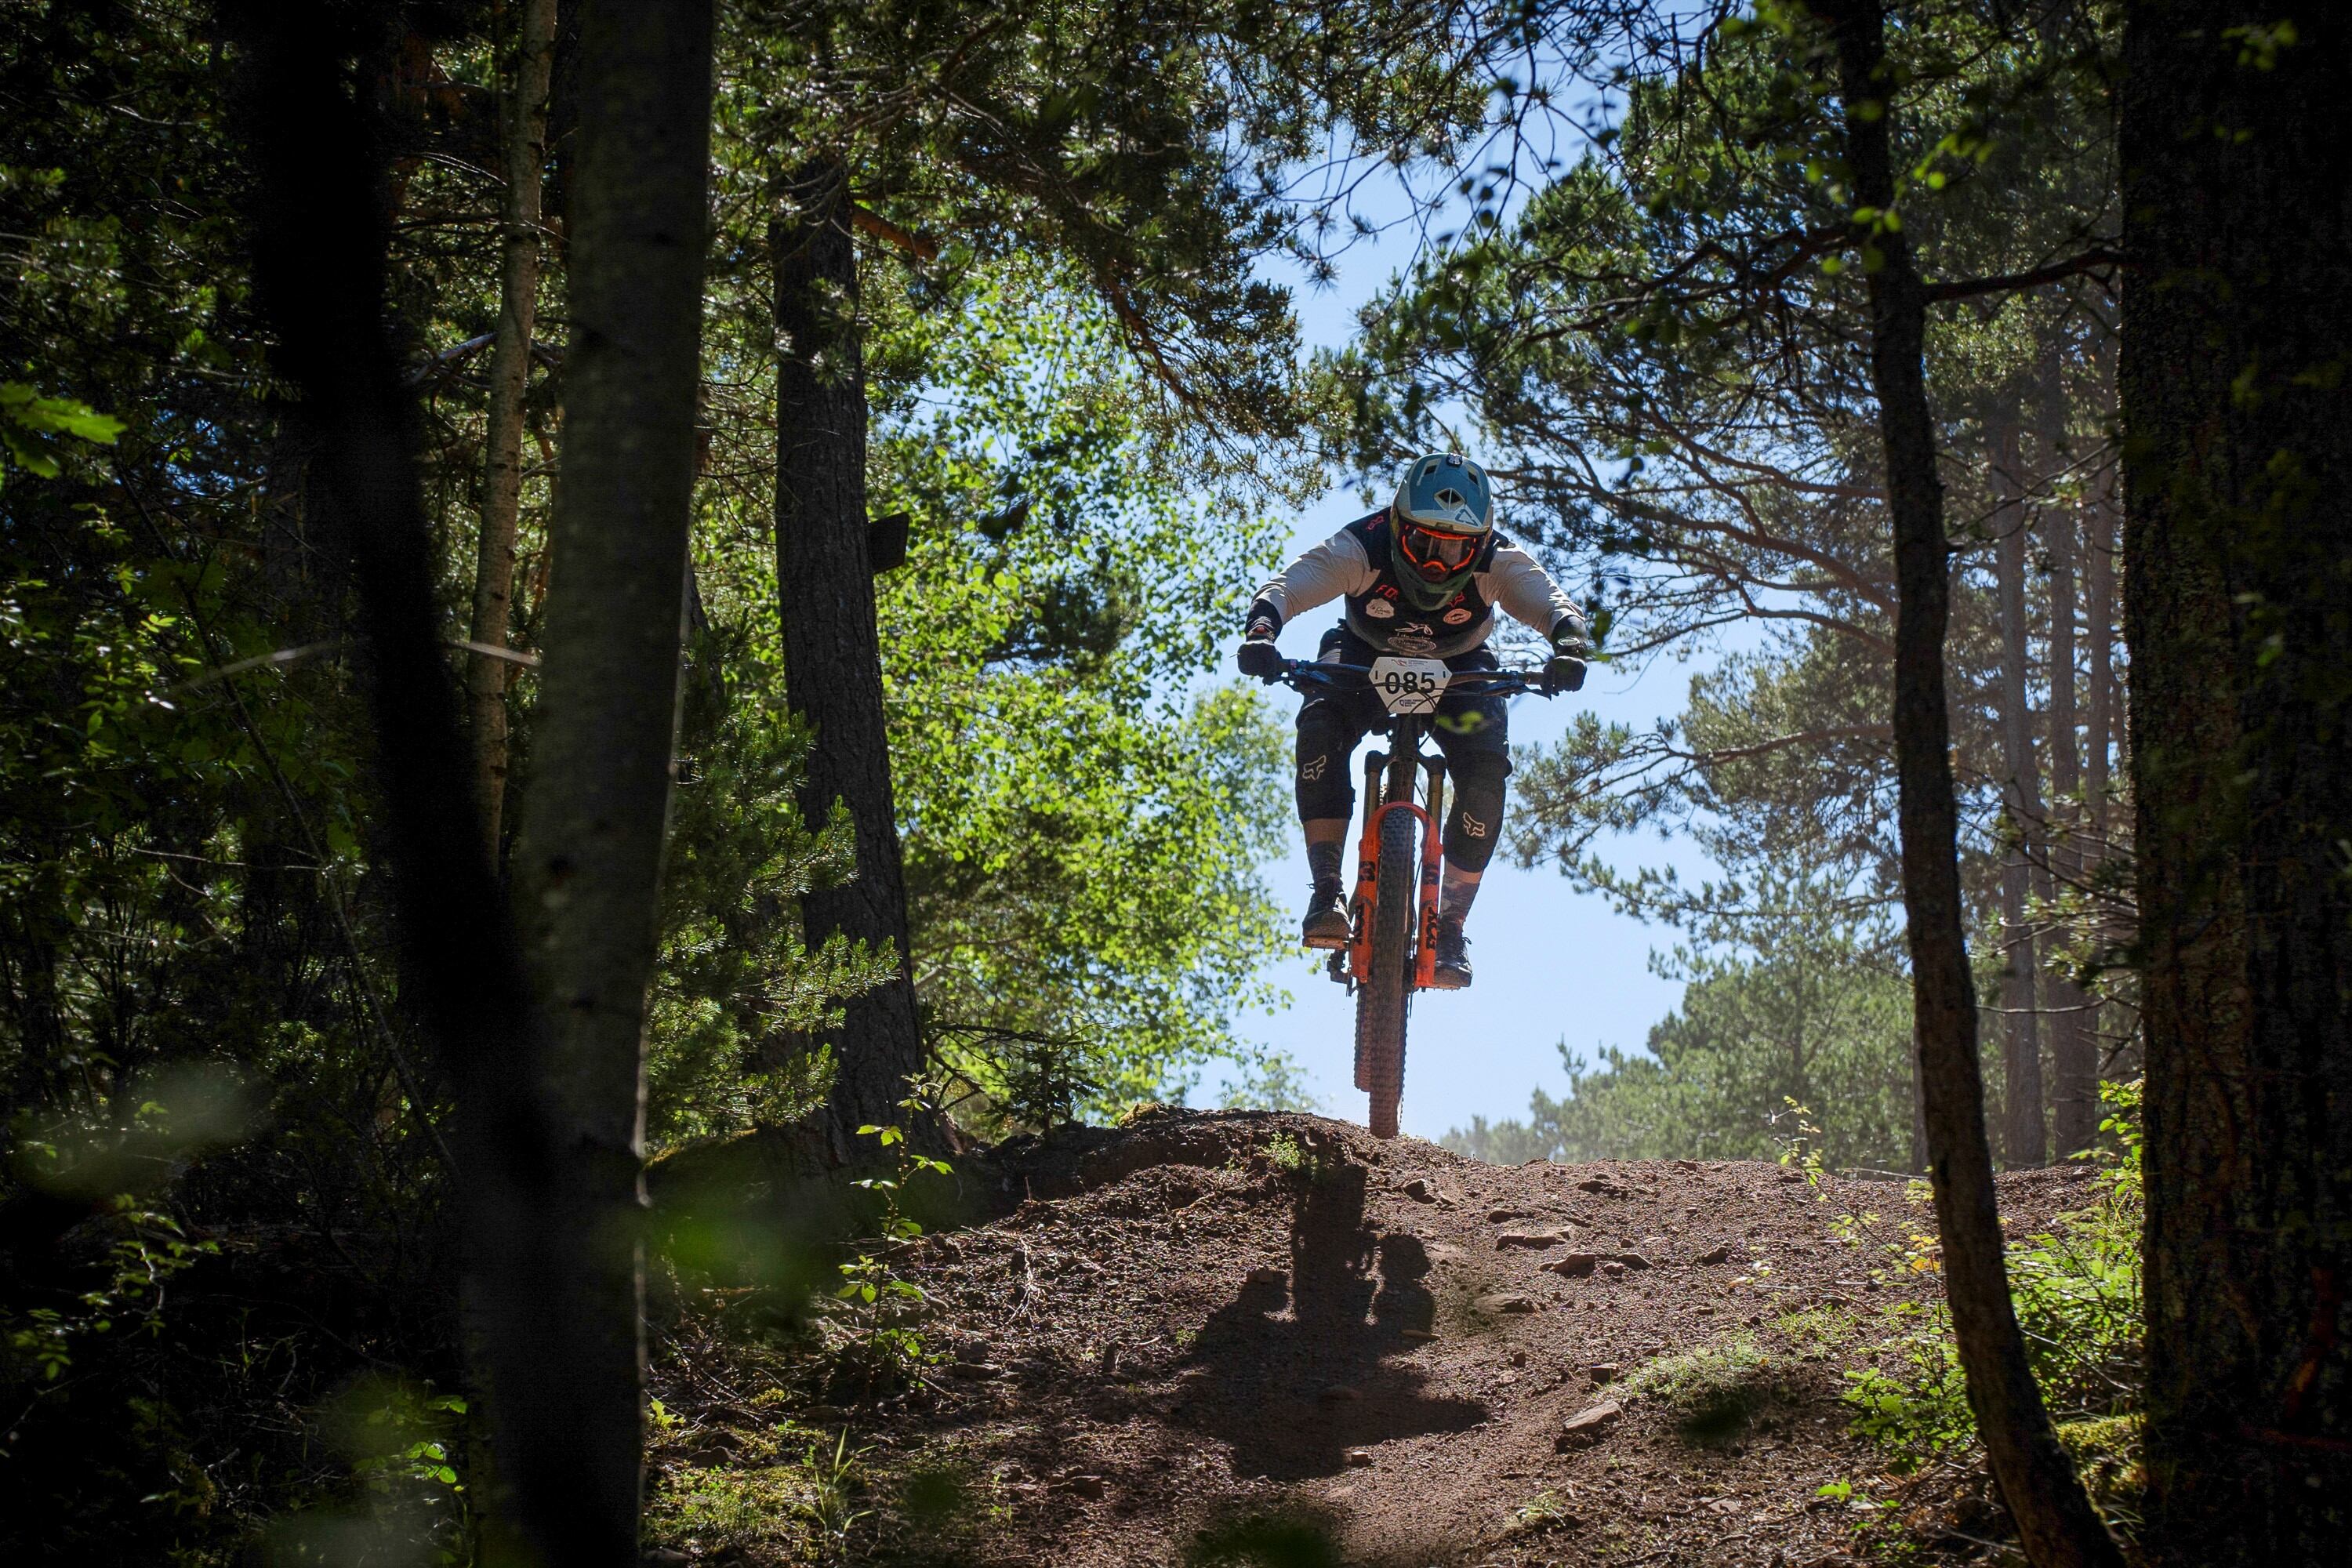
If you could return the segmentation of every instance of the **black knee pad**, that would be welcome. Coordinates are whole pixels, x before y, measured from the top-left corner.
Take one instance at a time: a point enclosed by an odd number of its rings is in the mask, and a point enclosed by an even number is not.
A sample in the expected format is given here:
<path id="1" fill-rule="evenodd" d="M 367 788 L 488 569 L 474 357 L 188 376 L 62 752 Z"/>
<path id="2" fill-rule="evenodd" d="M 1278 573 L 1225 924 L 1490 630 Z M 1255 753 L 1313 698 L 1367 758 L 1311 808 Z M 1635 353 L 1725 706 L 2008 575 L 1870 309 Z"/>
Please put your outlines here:
<path id="1" fill-rule="evenodd" d="M 1297 718 L 1295 786 L 1298 813 L 1302 821 L 1350 817 L 1356 799 L 1349 761 L 1358 737 L 1328 703 L 1311 702 L 1302 708 Z"/>
<path id="2" fill-rule="evenodd" d="M 1497 844 L 1506 798 L 1506 781 L 1512 766 L 1507 752 L 1465 751 L 1453 759 L 1449 769 L 1453 799 L 1444 828 L 1444 847 L 1448 863 L 1472 872 L 1484 871 Z"/>

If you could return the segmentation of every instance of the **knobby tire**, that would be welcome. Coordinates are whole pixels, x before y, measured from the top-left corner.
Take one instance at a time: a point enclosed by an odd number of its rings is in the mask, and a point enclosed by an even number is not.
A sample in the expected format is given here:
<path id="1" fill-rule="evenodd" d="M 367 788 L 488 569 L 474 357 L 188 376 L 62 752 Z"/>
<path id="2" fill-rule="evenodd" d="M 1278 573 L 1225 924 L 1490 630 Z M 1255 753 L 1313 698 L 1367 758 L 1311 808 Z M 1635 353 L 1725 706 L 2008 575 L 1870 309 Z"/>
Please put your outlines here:
<path id="1" fill-rule="evenodd" d="M 1358 997 L 1358 1036 L 1364 1081 L 1370 1101 L 1369 1126 L 1374 1136 L 1384 1139 L 1396 1136 L 1403 1080 L 1408 1011 L 1412 990 L 1413 931 L 1418 918 L 1417 882 L 1420 819 L 1409 812 L 1398 809 L 1381 821 L 1370 973 Z"/>

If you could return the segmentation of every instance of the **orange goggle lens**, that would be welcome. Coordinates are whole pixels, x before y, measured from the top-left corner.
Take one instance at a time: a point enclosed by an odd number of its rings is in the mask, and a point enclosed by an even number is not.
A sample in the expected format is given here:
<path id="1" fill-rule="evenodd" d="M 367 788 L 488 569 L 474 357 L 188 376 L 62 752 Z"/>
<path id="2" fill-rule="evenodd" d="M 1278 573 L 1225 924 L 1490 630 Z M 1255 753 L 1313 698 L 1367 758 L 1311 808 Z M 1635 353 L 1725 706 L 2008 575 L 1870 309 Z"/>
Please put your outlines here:
<path id="1" fill-rule="evenodd" d="M 1417 564 L 1440 566 L 1451 571 L 1467 564 L 1475 552 L 1478 542 L 1477 536 L 1439 532 L 1408 523 L 1402 531 L 1400 537 L 1405 554 Z"/>

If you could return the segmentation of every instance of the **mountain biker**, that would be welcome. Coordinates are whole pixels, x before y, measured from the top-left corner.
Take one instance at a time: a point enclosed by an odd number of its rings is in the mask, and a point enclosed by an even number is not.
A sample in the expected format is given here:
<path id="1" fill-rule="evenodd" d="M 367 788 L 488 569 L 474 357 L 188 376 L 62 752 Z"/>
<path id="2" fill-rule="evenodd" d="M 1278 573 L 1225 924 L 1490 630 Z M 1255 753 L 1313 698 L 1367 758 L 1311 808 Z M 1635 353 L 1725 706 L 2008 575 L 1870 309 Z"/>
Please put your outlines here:
<path id="1" fill-rule="evenodd" d="M 1287 621 L 1337 597 L 1344 600 L 1344 619 L 1322 637 L 1318 661 L 1363 666 L 1381 654 L 1439 658 L 1455 672 L 1493 671 L 1500 666 L 1486 647 L 1496 605 L 1549 638 L 1553 650 L 1540 679 L 1546 694 L 1581 688 L 1589 649 L 1584 619 L 1570 597 L 1528 552 L 1495 531 L 1491 486 L 1484 470 L 1457 453 L 1417 457 L 1404 470 L 1392 502 L 1308 550 L 1257 591 L 1236 658 L 1241 672 L 1273 682 L 1285 668 L 1275 640 Z M 1457 990 L 1472 983 L 1463 924 L 1498 836 L 1509 767 L 1506 700 L 1499 694 L 1448 695 L 1441 698 L 1432 726 L 1454 782 L 1454 801 L 1444 827 L 1444 868 L 1436 935 L 1434 984 Z M 1355 803 L 1350 755 L 1366 732 L 1382 721 L 1382 705 L 1370 687 L 1312 691 L 1297 713 L 1296 793 L 1313 883 L 1301 936 L 1310 948 L 1344 948 L 1350 921 L 1340 879 L 1344 839 Z"/>

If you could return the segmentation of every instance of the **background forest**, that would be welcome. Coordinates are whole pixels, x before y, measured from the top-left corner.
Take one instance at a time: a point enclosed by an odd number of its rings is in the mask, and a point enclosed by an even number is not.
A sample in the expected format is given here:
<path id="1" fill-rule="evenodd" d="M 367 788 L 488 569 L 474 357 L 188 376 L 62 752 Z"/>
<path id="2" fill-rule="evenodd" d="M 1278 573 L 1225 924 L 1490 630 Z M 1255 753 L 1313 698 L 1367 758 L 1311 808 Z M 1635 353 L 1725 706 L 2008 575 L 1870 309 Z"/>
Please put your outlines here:
<path id="1" fill-rule="evenodd" d="M 1261 694 L 1222 675 L 1235 617 L 1307 499 L 1433 447 L 1480 453 L 1524 538 L 1585 601 L 1600 659 L 1696 664 L 1684 711 L 1646 729 L 1591 721 L 1517 759 L 1512 850 L 1661 930 L 1683 1000 L 1638 1051 L 1561 1052 L 1568 1091 L 1444 1140 L 1486 1162 L 1786 1158 L 1802 1168 L 1936 1175 L 1963 1396 L 2035 1563 L 2115 1561 L 2042 1407 L 2001 1266 L 1990 1173 L 2080 1160 L 2122 1169 L 2105 1244 L 2179 1258 L 2177 1304 L 2262 1274 L 2243 1340 L 2202 1304 L 2103 1338 L 2098 1355 L 2152 1383 L 2149 1476 L 2187 1550 L 2228 1533 L 2194 1454 L 2216 1420 L 2341 1468 L 2339 1312 L 2343 1174 L 2263 1175 L 2322 1155 L 2342 1070 L 2339 866 L 2334 865 L 2341 563 L 2313 516 L 2341 442 L 2258 429 L 2224 465 L 2190 381 L 2252 420 L 2336 392 L 2338 310 L 2311 325 L 2314 365 L 2278 369 L 2295 331 L 2267 317 L 2208 354 L 2189 294 L 2128 280 L 2228 225 L 2161 229 L 2167 187 L 2130 128 L 2202 69 L 2241 107 L 2344 41 L 2315 23 L 2125 4 L 1074 4 L 413 0 L 393 5 L 0 5 L 0 625 L 1 1460 L 34 1499 L 0 1543 L 54 1561 L 341 1561 L 355 1496 L 449 1561 L 584 1560 L 637 1529 L 644 1332 L 643 1171 L 744 1145 L 835 1186 L 884 1246 L 919 1237 L 918 1180 L 977 1148 L 1185 1100 L 1213 1072 L 1234 1104 L 1300 1109 L 1296 1065 L 1251 1039 L 1292 915 L 1259 874 L 1290 836 L 1286 738 Z M 1328 278 L 1380 189 L 1413 245 L 1345 347 L 1306 358 L 1276 263 Z M 2282 1468 L 2261 1481 L 2281 1542 L 2331 1530 Z M 2298 1099 L 2199 1097 L 2203 1073 L 2318 1086 Z M 2240 1413 L 2200 1378 L 2291 1387 L 2283 1413 Z M 490 1388 L 510 1518 L 458 1495 L 489 1474 Z M 2214 565 L 2165 531 L 2185 517 L 2252 552 Z M 1653 834 L 1696 847 L 1706 879 L 1639 863 Z M 2312 1267 L 2231 1250 L 2284 1226 Z M 2224 1225 L 2197 1197 L 2232 1189 L 2273 1206 Z M 888 1274 L 866 1249 L 839 1267 L 872 1304 Z M 551 1525 L 553 1476 L 603 1502 Z M 2161 341 L 2203 381 L 2129 359 Z"/>

